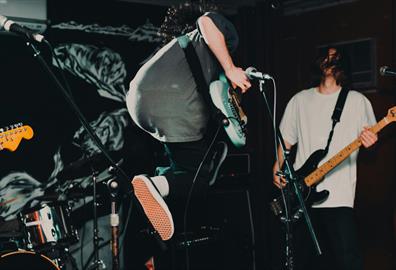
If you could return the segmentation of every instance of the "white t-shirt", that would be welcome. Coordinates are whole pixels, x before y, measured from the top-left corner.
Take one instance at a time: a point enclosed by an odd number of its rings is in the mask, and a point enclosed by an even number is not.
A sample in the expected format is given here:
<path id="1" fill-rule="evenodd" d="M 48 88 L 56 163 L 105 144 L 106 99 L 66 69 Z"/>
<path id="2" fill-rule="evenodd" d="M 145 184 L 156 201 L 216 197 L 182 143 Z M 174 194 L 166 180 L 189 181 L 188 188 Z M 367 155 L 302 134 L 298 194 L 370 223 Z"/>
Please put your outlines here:
<path id="1" fill-rule="evenodd" d="M 292 145 L 298 143 L 295 163 L 294 167 L 297 171 L 314 151 L 325 148 L 332 125 L 331 117 L 340 91 L 330 94 L 321 94 L 316 87 L 298 92 L 289 102 L 287 106 L 280 125 L 280 130 L 285 140 Z M 335 126 L 333 138 L 330 144 L 328 153 L 319 165 L 323 164 L 346 146 L 356 139 L 365 126 L 373 126 L 376 122 L 375 116 L 370 102 L 365 96 L 358 92 L 350 90 L 348 94 L 340 120 Z M 312 207 L 353 207 L 355 195 L 357 170 L 356 163 L 358 151 L 355 151 L 344 161 L 326 175 L 324 180 L 317 185 L 317 190 L 320 191 L 325 189 L 330 192 L 328 199 L 322 203 Z"/>

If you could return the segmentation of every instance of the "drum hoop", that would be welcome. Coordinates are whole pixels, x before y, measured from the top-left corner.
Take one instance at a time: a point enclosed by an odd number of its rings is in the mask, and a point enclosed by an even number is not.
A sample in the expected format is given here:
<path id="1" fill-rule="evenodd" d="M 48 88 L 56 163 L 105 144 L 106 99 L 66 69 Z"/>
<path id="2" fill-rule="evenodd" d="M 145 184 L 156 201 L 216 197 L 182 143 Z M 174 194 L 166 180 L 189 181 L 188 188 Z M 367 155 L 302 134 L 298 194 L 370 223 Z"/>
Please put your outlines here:
<path id="1" fill-rule="evenodd" d="M 19 214 L 23 216 L 24 215 L 39 211 L 46 207 L 50 208 L 54 208 L 58 206 L 63 207 L 67 207 L 67 203 L 63 202 L 43 202 L 45 203 L 40 203 L 32 207 L 28 208 L 22 210 Z"/>
<path id="2" fill-rule="evenodd" d="M 19 251 L 14 251 L 4 254 L 0 256 L 2 258 L 4 258 L 11 255 L 23 253 L 35 255 L 39 255 L 40 256 L 51 263 L 57 270 L 60 270 L 60 268 L 50 259 L 42 254 L 37 253 L 35 252 L 23 250 L 17 250 Z"/>

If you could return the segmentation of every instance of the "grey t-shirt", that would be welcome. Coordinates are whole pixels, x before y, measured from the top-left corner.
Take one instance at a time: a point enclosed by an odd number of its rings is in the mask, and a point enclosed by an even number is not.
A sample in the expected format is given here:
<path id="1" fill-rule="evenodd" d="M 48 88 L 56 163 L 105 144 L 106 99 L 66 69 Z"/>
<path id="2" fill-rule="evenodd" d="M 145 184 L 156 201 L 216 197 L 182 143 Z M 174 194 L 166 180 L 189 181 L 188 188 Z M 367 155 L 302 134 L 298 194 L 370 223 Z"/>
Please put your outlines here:
<path id="1" fill-rule="evenodd" d="M 141 67 L 132 81 L 126 98 L 128 110 L 135 123 L 158 140 L 164 142 L 187 142 L 200 140 L 204 135 L 208 118 L 208 110 L 203 98 L 198 92 L 195 81 L 188 64 L 183 50 L 179 45 L 176 38 L 162 48 L 147 62 Z M 198 28 L 188 34 L 200 60 L 204 75 L 208 84 L 217 78 L 221 70 L 219 63 L 208 47 L 199 31 L 199 26 Z M 211 12 L 204 15 L 210 18 L 224 35 L 228 49 L 232 53 L 236 49 L 238 42 L 238 35 L 232 23 L 218 13 Z"/>

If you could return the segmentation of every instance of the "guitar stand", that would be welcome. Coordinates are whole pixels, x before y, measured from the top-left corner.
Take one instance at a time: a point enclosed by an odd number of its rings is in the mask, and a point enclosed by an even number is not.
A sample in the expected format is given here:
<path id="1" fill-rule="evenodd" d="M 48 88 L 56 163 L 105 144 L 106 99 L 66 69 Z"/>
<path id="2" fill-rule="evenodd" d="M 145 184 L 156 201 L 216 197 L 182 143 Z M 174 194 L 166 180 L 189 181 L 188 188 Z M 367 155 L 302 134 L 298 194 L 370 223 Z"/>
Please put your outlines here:
<path id="1" fill-rule="evenodd" d="M 297 176 L 293 167 L 289 159 L 289 151 L 286 149 L 282 135 L 278 127 L 273 124 L 274 131 L 276 134 L 276 139 L 280 146 L 282 151 L 282 154 L 284 158 L 285 174 L 288 184 L 289 194 L 295 194 L 297 196 L 300 207 L 303 214 L 310 234 L 316 250 L 318 255 L 322 254 L 318 241 L 309 216 L 299 187 L 298 182 Z M 290 195 L 289 195 L 284 198 L 285 205 L 285 209 L 286 219 L 285 217 L 284 222 L 286 229 L 286 233 L 285 237 L 286 243 L 285 250 L 286 260 L 285 265 L 288 270 L 292 270 L 294 268 L 293 253 L 292 238 L 293 240 L 292 229 L 292 223 L 294 219 L 290 215 Z M 270 118 L 273 119 L 273 115 L 270 108 L 267 97 L 264 90 L 264 85 L 265 81 L 260 78 L 259 83 L 260 91 L 262 94 L 266 104 Z"/>

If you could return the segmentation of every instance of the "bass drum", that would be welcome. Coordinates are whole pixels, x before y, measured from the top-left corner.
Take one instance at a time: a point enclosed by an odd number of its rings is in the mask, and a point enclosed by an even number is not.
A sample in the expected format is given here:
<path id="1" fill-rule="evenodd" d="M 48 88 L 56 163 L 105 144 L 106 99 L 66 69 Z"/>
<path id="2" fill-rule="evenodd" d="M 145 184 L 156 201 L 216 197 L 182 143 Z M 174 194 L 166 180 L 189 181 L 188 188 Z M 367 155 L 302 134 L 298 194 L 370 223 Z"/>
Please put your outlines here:
<path id="1" fill-rule="evenodd" d="M 20 251 L 11 252 L 0 255 L 0 269 L 9 270 L 24 270 L 28 269 L 47 270 L 60 270 L 56 264 L 44 255 L 29 251 L 18 250 Z"/>

